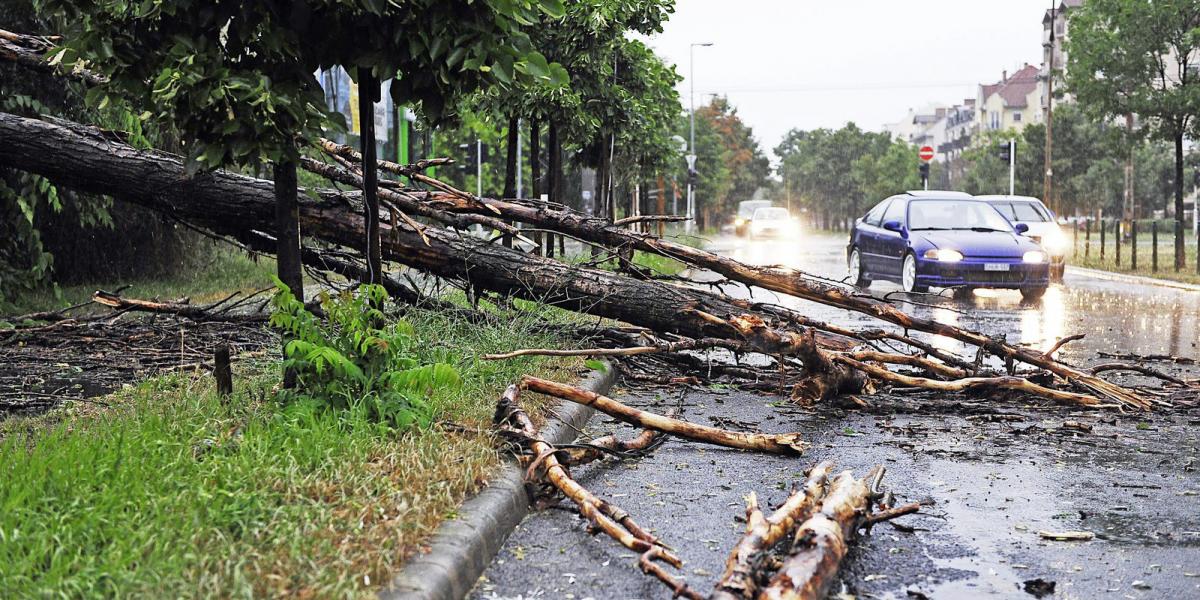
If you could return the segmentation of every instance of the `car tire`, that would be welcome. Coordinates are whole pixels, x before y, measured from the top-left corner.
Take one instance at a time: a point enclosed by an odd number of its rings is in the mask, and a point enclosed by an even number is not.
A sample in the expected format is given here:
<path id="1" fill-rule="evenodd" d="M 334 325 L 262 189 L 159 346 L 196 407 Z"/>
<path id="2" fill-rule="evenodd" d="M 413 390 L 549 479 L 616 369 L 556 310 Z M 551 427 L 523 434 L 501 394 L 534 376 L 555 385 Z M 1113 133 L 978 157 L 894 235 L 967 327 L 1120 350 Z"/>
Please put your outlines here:
<path id="1" fill-rule="evenodd" d="M 1036 300 L 1042 298 L 1047 290 L 1047 286 L 1033 286 L 1031 287 L 1024 287 L 1019 290 L 1024 300 Z"/>
<path id="2" fill-rule="evenodd" d="M 905 255 L 902 266 L 901 281 L 901 285 L 905 292 L 916 293 L 923 293 L 928 291 L 928 286 L 918 284 L 916 278 L 916 260 L 915 255 L 910 252 Z"/>
<path id="3" fill-rule="evenodd" d="M 966 286 L 960 286 L 953 289 L 953 298 L 960 300 L 967 300 L 973 297 L 974 288 Z"/>
<path id="4" fill-rule="evenodd" d="M 848 271 L 851 284 L 858 288 L 863 289 L 869 288 L 872 282 L 867 276 L 866 278 L 861 266 L 861 255 L 858 248 L 854 247 L 851 251 L 848 261 Z"/>

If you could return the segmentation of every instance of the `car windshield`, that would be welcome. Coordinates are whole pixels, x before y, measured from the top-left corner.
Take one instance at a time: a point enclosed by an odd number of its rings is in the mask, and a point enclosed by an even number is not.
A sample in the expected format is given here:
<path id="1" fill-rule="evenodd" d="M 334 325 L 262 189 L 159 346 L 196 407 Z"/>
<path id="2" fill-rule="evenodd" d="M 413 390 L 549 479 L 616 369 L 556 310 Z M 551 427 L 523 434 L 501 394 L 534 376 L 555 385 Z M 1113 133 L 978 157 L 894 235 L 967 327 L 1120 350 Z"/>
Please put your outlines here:
<path id="1" fill-rule="evenodd" d="M 770 207 L 770 201 L 747 201 L 739 204 L 738 212 L 738 216 L 742 218 L 751 218 L 757 209 L 765 207 Z"/>
<path id="2" fill-rule="evenodd" d="M 999 212 L 988 203 L 975 201 L 945 200 L 922 200 L 911 202 L 909 206 L 909 230 L 967 230 L 1012 232 L 1012 226 Z"/>
<path id="3" fill-rule="evenodd" d="M 768 221 L 785 220 L 789 218 L 789 214 L 787 209 L 779 207 L 768 207 L 766 208 L 760 208 L 754 212 L 753 219 L 757 221 Z"/>
<path id="4" fill-rule="evenodd" d="M 1049 215 L 1042 206 L 1034 202 L 1018 201 L 996 201 L 998 202 L 989 202 L 1006 217 L 1016 222 L 1047 222 L 1051 220 Z"/>

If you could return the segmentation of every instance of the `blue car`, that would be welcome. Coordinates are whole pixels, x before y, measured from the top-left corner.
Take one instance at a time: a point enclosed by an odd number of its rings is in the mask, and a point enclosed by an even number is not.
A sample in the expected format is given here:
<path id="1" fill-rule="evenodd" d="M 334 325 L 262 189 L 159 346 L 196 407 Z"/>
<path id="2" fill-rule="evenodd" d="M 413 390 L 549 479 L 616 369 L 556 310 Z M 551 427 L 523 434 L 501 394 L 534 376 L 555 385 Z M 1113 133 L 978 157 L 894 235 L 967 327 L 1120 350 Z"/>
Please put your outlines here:
<path id="1" fill-rule="evenodd" d="M 1018 289 L 1027 300 L 1042 297 L 1050 282 L 1048 255 L 1037 243 L 1022 235 L 1028 228 L 1022 224 L 1014 225 L 990 204 L 965 193 L 940 191 L 915 191 L 890 197 L 874 207 L 855 223 L 847 249 L 850 281 L 865 289 L 874 279 L 894 281 L 910 292 L 924 292 L 930 287 L 950 287 L 965 291 L 978 287 Z"/>

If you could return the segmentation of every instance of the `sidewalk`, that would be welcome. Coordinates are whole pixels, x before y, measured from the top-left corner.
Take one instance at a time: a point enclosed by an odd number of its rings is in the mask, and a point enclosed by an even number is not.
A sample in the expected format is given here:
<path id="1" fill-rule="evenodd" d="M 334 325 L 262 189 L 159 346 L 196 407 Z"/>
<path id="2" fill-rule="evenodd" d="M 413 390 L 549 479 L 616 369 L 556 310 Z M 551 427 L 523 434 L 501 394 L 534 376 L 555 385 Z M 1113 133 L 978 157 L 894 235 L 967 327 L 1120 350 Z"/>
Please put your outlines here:
<path id="1" fill-rule="evenodd" d="M 1200 292 L 1200 285 L 1159 278 L 1149 277 L 1075 266 L 1067 265 L 1066 270 L 1067 274 L 1096 279 L 1171 288 L 1195 292 Z"/>

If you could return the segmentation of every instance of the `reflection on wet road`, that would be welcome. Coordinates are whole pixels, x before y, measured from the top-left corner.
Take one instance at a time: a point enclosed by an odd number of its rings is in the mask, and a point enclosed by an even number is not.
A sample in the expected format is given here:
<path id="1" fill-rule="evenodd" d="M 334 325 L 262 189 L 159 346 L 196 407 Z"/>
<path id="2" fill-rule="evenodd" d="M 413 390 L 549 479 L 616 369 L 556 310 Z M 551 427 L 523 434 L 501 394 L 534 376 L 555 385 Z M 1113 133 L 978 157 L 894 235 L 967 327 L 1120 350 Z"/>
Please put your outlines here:
<path id="1" fill-rule="evenodd" d="M 897 284 L 875 281 L 869 293 L 894 299 L 904 311 L 993 335 L 1005 335 L 1008 341 L 1047 350 L 1061 337 L 1084 332 L 1086 339 L 1067 345 L 1058 355 L 1065 360 L 1083 362 L 1095 359 L 1099 351 L 1144 354 L 1165 354 L 1200 359 L 1200 292 L 1101 280 L 1068 274 L 1064 284 L 1053 286 L 1041 300 L 1026 302 L 1016 290 L 976 290 L 972 297 L 958 300 L 949 297 L 915 296 L 909 303 Z M 730 236 L 713 239 L 707 248 L 751 264 L 787 266 L 839 281 L 846 277 L 845 236 L 802 235 L 799 240 L 750 240 Z M 753 298 L 821 312 L 821 318 L 841 323 L 874 321 L 868 318 L 825 307 L 814 309 L 811 303 L 755 289 Z M 966 351 L 959 342 L 937 337 L 933 343 L 947 350 Z M 727 287 L 726 293 L 748 295 L 744 288 Z"/>

